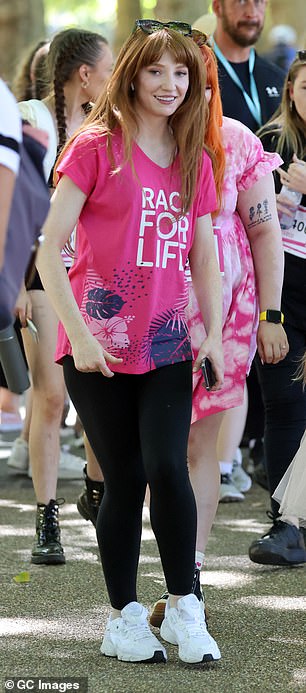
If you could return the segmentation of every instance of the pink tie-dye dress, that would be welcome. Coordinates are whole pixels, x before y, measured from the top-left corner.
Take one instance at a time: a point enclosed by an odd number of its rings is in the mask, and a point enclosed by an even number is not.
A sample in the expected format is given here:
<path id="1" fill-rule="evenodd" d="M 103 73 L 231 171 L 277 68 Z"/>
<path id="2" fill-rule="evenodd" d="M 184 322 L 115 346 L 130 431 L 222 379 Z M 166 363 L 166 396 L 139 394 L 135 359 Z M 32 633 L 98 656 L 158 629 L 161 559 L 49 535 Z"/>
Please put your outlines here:
<path id="1" fill-rule="evenodd" d="M 256 351 L 256 335 L 258 323 L 258 305 L 256 292 L 254 267 L 250 245 L 244 226 L 236 209 L 238 193 L 251 187 L 260 179 L 278 167 L 283 162 L 278 155 L 265 152 L 260 141 L 246 126 L 235 120 L 223 117 L 222 135 L 226 154 L 226 167 L 223 188 L 223 202 L 221 212 L 213 223 L 220 228 L 224 264 L 223 285 L 223 343 L 225 363 L 225 375 L 224 384 L 221 391 L 208 392 L 203 388 L 201 371 L 194 374 L 192 423 L 206 416 L 237 406 L 242 403 L 245 380 Z M 205 335 L 204 329 L 194 293 L 190 283 L 190 302 L 188 308 L 188 320 L 193 349 L 195 358 Z"/>

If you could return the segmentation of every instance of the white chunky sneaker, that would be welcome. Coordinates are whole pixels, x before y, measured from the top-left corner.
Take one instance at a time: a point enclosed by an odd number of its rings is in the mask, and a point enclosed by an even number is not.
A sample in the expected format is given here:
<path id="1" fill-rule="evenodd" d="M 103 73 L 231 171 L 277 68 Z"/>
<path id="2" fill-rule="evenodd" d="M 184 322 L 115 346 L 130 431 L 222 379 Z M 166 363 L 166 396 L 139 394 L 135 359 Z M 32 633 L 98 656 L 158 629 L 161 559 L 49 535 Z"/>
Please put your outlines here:
<path id="1" fill-rule="evenodd" d="M 83 479 L 83 475 L 84 459 L 77 455 L 72 455 L 71 453 L 61 450 L 60 455 L 58 471 L 58 480 L 74 480 Z M 28 476 L 32 479 L 32 472 L 30 464 L 28 471 Z"/>
<path id="2" fill-rule="evenodd" d="M 242 466 L 238 463 L 235 458 L 233 461 L 233 468 L 231 477 L 235 487 L 239 492 L 244 493 L 249 491 L 252 485 L 252 480 L 250 476 L 245 471 Z"/>
<path id="3" fill-rule="evenodd" d="M 137 602 L 130 602 L 121 612 L 121 617 L 111 620 L 109 618 L 100 650 L 102 654 L 111 657 L 115 657 L 119 660 L 130 662 L 161 663 L 166 661 L 167 657 L 166 652 L 163 646 L 150 630 L 147 618 L 148 612 L 142 605 Z"/>
<path id="4" fill-rule="evenodd" d="M 197 598 L 194 594 L 190 594 L 179 599 L 177 603 L 177 608 L 170 608 L 168 599 L 166 604 L 165 617 L 161 625 L 160 634 L 164 640 L 174 645 L 178 645 L 178 653 L 181 660 L 186 663 L 194 663 L 209 662 L 220 659 L 221 655 L 217 644 L 207 631 L 203 607 Z"/>
<path id="5" fill-rule="evenodd" d="M 8 467 L 17 474 L 27 474 L 28 470 L 29 462 L 29 451 L 28 444 L 22 437 L 17 437 L 13 443 L 7 463 Z"/>
<path id="6" fill-rule="evenodd" d="M 229 474 L 221 474 L 221 479 L 219 495 L 219 503 L 226 502 L 234 502 L 246 500 L 244 496 L 238 489 L 233 482 L 232 476 Z"/>

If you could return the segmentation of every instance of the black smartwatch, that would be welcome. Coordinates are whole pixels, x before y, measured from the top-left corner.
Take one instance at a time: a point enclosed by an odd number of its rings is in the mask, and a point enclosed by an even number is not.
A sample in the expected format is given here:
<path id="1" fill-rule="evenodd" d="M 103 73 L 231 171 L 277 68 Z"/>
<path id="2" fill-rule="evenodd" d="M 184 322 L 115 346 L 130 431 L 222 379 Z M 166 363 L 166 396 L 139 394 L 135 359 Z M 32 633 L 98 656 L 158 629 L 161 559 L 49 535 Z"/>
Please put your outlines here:
<path id="1" fill-rule="evenodd" d="M 267 309 L 267 310 L 260 313 L 259 317 L 259 321 L 265 321 L 270 322 L 276 324 L 280 323 L 283 324 L 284 320 L 284 316 L 282 312 L 278 310 L 271 309 Z"/>

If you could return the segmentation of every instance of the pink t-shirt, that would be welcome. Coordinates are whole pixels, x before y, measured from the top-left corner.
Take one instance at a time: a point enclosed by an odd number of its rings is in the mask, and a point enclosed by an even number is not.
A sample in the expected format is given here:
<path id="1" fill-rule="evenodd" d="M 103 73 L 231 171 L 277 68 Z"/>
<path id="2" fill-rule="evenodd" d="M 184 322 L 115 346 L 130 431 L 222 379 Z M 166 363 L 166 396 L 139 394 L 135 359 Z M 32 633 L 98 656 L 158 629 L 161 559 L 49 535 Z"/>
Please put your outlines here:
<path id="1" fill-rule="evenodd" d="M 87 132 L 77 137 L 57 169 L 61 175 L 66 174 L 87 196 L 77 227 L 76 259 L 69 273 L 72 289 L 82 315 L 89 329 L 106 350 L 123 359 L 123 363 L 112 367 L 115 372 L 130 373 L 143 373 L 158 367 L 192 359 L 192 350 L 184 311 L 188 303 L 188 293 L 184 271 L 193 239 L 196 218 L 216 210 L 216 195 L 210 159 L 204 151 L 199 192 L 190 211 L 184 216 L 176 218 L 180 207 L 180 180 L 178 156 L 172 166 L 163 168 L 156 164 L 134 143 L 132 157 L 134 168 L 128 162 L 118 174 L 113 174 L 106 149 L 106 137 Z M 56 355 L 56 360 L 60 362 L 64 355 L 72 353 L 71 346 L 62 325 L 60 325 Z M 122 159 L 122 137 L 119 131 L 111 137 L 115 161 L 119 163 Z"/>

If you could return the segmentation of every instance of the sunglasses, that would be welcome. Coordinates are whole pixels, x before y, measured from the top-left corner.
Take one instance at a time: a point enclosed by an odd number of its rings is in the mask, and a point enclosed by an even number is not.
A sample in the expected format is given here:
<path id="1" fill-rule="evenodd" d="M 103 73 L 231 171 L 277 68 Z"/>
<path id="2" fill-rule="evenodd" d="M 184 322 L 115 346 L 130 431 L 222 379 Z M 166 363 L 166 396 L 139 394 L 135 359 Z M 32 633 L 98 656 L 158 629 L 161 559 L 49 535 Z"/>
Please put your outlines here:
<path id="1" fill-rule="evenodd" d="M 185 36 L 189 36 L 199 47 L 203 45 L 207 45 L 209 42 L 209 37 L 202 32 L 192 28 L 188 23 L 174 21 L 165 23 L 155 20 L 145 19 L 141 20 L 142 19 L 135 21 L 134 33 L 139 27 L 144 33 L 151 34 L 166 28 L 171 29 L 180 33 Z"/>
<path id="2" fill-rule="evenodd" d="M 297 55 L 298 59 L 302 61 L 306 61 L 306 50 L 299 50 L 298 52 L 297 50 Z"/>
<path id="3" fill-rule="evenodd" d="M 164 29 L 171 29 L 180 33 L 186 36 L 191 36 L 191 25 L 187 23 L 182 22 L 172 21 L 166 23 L 155 20 L 145 19 L 136 20 L 134 30 L 135 32 L 139 27 L 144 33 L 151 34 L 160 31 Z"/>
<path id="4" fill-rule="evenodd" d="M 192 29 L 190 35 L 194 42 L 200 47 L 204 45 L 207 45 L 211 47 L 210 44 L 209 40 L 209 36 L 202 32 L 196 29 Z"/>

